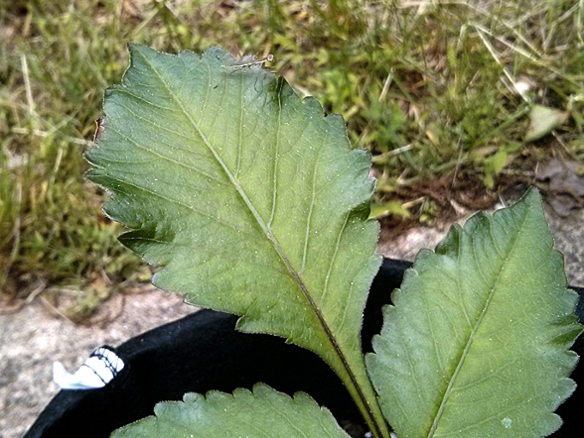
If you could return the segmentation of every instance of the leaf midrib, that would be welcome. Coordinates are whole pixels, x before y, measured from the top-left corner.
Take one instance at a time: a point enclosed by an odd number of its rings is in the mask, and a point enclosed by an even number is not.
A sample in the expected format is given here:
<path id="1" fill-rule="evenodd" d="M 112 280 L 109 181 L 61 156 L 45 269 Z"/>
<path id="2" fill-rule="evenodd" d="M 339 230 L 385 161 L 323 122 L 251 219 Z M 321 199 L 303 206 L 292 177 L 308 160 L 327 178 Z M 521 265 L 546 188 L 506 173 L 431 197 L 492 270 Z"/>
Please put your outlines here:
<path id="1" fill-rule="evenodd" d="M 527 219 L 529 212 L 525 212 L 521 226 L 519 227 L 519 231 L 516 235 L 514 240 L 498 269 L 494 279 L 493 285 L 483 307 L 479 318 L 473 327 L 454 372 L 447 386 L 427 437 L 432 438 L 436 431 L 445 409 L 453 388 L 455 382 L 465 362 L 467 356 L 474 341 L 476 335 L 486 315 L 496 291 L 498 283 L 502 273 L 505 269 L 509 256 L 513 253 L 518 240 L 523 231 L 523 225 Z M 489 232 L 492 233 L 492 223 L 493 217 L 489 223 Z M 496 249 L 495 239 L 493 236 L 493 245 Z M 459 252 L 462 245 L 462 241 L 459 245 Z"/>
<path id="2" fill-rule="evenodd" d="M 269 241 L 286 269 L 313 311 L 336 355 L 338 357 L 362 403 L 369 413 L 371 420 L 375 417 L 359 384 L 354 373 L 338 343 L 319 308 L 317 307 L 300 275 L 288 259 L 281 246 L 269 227 L 265 223 L 243 188 L 239 183 L 194 119 L 178 97 L 168 85 L 158 71 L 142 53 L 138 52 L 156 75 L 160 82 L 167 91 L 172 100 L 178 105 L 181 111 L 196 131 L 207 148 L 221 167 L 237 192 L 240 196 Z M 381 431 L 377 429 L 378 436 L 382 435 Z M 378 428 L 379 427 L 374 420 L 373 425 Z"/>

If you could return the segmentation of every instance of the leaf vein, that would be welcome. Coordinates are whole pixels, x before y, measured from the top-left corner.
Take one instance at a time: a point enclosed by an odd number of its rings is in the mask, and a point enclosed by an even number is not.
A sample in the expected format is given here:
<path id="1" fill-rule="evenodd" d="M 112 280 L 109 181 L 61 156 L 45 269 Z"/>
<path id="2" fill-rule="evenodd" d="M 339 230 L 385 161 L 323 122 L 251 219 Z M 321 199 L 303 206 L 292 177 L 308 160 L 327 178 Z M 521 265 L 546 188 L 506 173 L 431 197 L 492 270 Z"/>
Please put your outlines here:
<path id="1" fill-rule="evenodd" d="M 247 235 L 252 235 L 246 230 L 242 230 L 234 226 L 231 222 L 227 222 L 211 214 L 195 208 L 195 207 L 187 205 L 175 199 L 173 199 L 162 194 L 151 190 L 145 187 L 137 185 L 131 182 L 117 178 L 111 175 L 108 175 L 108 178 L 121 183 L 132 187 L 136 189 L 147 193 L 153 196 L 163 199 L 168 202 L 184 208 L 195 213 L 213 220 L 222 225 L 233 230 L 238 233 L 246 234 Z"/>
<path id="2" fill-rule="evenodd" d="M 158 152 L 151 148 L 149 148 L 140 144 L 131 138 L 127 136 L 122 132 L 116 129 L 111 129 L 114 131 L 138 148 L 150 153 L 168 162 L 187 169 L 199 174 L 220 184 L 225 185 L 229 184 L 223 180 L 204 171 L 196 167 L 177 160 L 171 158 Z M 121 165 L 124 162 L 120 162 Z"/>
<path id="3" fill-rule="evenodd" d="M 350 212 L 346 216 L 341 228 L 338 234 L 333 254 L 330 260 L 329 267 L 326 274 L 321 297 L 321 302 L 325 303 L 328 292 L 328 286 L 334 264 L 336 260 L 342 238 L 347 226 L 349 220 Z"/>
<path id="4" fill-rule="evenodd" d="M 310 230 L 312 222 L 312 216 L 314 208 L 316 197 L 316 180 L 317 166 L 320 159 L 320 150 L 316 157 L 312 171 L 311 202 L 310 204 L 306 222 L 305 236 L 303 250 L 301 266 L 300 273 L 304 272 L 309 244 L 310 236 Z"/>
<path id="5" fill-rule="evenodd" d="M 277 115 L 277 124 L 275 136 L 276 136 L 276 146 L 274 151 L 272 175 L 272 203 L 270 216 L 267 225 L 270 230 L 275 216 L 277 199 L 278 177 L 278 168 L 280 160 L 281 134 L 282 122 L 282 94 L 283 80 L 278 78 L 277 99 L 277 106 L 278 110 Z"/>
<path id="6" fill-rule="evenodd" d="M 171 112 L 177 112 L 175 108 L 170 107 L 166 107 L 155 103 L 139 95 L 132 92 L 128 89 L 128 88 L 125 87 L 121 88 L 117 88 L 117 91 L 121 92 L 121 93 L 136 99 L 137 100 L 146 105 L 163 110 L 165 110 Z"/>

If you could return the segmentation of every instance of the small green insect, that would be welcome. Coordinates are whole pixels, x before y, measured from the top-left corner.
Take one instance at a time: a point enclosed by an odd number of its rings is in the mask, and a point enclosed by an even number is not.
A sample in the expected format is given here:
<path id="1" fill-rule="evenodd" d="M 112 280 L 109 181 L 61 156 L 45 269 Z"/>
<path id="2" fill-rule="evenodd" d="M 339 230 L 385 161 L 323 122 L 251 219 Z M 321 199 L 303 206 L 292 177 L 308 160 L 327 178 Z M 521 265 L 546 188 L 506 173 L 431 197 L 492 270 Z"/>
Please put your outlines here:
<path id="1" fill-rule="evenodd" d="M 266 62 L 271 62 L 274 60 L 274 56 L 272 54 L 268 54 L 266 57 L 259 59 L 254 55 L 247 55 L 243 57 L 240 61 L 234 63 L 224 64 L 223 63 L 222 67 L 229 70 L 226 74 L 229 75 L 238 72 L 243 73 L 243 69 L 252 67 L 257 66 L 258 68 L 262 68 Z M 257 77 L 254 83 L 254 88 L 257 92 L 256 84 L 257 80 Z M 220 82 L 213 87 L 216 89 L 219 85 L 225 78 Z"/>
<path id="2" fill-rule="evenodd" d="M 247 55 L 243 57 L 241 61 L 231 64 L 224 65 L 224 67 L 235 68 L 242 68 L 249 67 L 255 65 L 263 67 L 266 62 L 271 62 L 274 60 L 274 56 L 272 54 L 268 54 L 266 57 L 259 59 L 254 55 Z"/>

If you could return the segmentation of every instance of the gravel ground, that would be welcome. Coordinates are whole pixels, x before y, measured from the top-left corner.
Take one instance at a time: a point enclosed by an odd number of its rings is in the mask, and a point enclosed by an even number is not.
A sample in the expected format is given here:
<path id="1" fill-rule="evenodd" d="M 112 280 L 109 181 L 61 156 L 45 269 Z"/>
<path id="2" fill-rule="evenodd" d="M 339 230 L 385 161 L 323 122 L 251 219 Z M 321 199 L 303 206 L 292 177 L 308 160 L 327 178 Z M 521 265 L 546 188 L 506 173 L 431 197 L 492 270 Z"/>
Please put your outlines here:
<path id="1" fill-rule="evenodd" d="M 545 210 L 547 221 L 555 241 L 555 248 L 564 254 L 566 272 L 570 285 L 584 287 L 584 209 L 574 209 L 567 218 L 558 216 L 549 206 L 545 205 Z M 389 257 L 413 260 L 417 252 L 423 248 L 434 248 L 446 234 L 448 230 L 438 230 L 431 228 L 414 228 L 392 240 L 383 241 L 383 231 L 382 240 L 378 247 L 378 251 Z"/>
<path id="2" fill-rule="evenodd" d="M 75 326 L 65 319 L 52 316 L 37 299 L 17 313 L 0 316 L 0 427 L 0 438 L 12 438 L 21 437 L 32 424 L 44 407 L 58 391 L 57 385 L 52 382 L 52 361 L 61 361 L 70 372 L 75 371 L 94 349 L 104 344 L 116 346 L 128 339 L 162 324 L 178 319 L 197 309 L 184 303 L 178 295 L 165 292 L 149 287 L 144 293 L 125 296 L 120 294 L 109 300 L 102 312 L 118 313 L 124 300 L 123 310 L 118 317 L 104 327 L 98 325 L 88 326 Z"/>
<path id="3" fill-rule="evenodd" d="M 197 309 L 182 303 L 178 295 L 158 291 L 151 288 L 142 293 L 128 296 L 118 295 L 110 301 L 102 311 L 120 315 L 104 327 L 97 325 L 89 327 L 75 326 L 65 320 L 51 316 L 37 300 L 17 313 L 0 316 L 0 413 L 0 438 L 14 438 L 22 436 L 43 408 L 57 392 L 58 388 L 52 381 L 52 361 L 62 361 L 71 372 L 80 366 L 92 350 L 104 344 L 116 346 L 133 336 L 160 325 L 180 318 Z M 565 255 L 567 273 L 570 284 L 584 286 L 584 226 L 584 210 L 575 210 L 567 217 L 561 218 L 549 211 L 548 220 L 556 241 L 556 245 Z M 379 245 L 379 251 L 388 256 L 412 260 L 417 251 L 422 248 L 433 248 L 446 232 L 430 228 L 417 228 L 392 240 L 387 240 Z"/>

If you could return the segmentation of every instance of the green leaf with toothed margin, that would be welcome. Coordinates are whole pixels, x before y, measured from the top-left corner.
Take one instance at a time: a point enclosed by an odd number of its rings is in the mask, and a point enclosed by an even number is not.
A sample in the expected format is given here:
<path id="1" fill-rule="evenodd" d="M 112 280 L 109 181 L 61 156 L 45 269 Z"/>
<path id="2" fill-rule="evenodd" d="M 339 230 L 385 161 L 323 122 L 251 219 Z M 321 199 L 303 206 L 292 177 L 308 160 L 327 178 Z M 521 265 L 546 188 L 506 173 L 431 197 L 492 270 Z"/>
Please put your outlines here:
<path id="1" fill-rule="evenodd" d="M 117 430 L 112 434 L 112 438 L 183 437 L 229 437 L 280 438 L 300 437 L 349 438 L 348 434 L 338 425 L 331 413 L 327 409 L 319 407 L 311 397 L 304 393 L 296 393 L 292 398 L 263 384 L 256 384 L 252 391 L 245 389 L 236 389 L 232 395 L 217 391 L 210 391 L 204 396 L 192 393 L 186 394 L 182 402 L 172 401 L 158 403 L 155 408 L 155 416 L 151 416 Z"/>
<path id="2" fill-rule="evenodd" d="M 568 350 L 582 330 L 574 313 L 578 295 L 567 288 L 561 254 L 553 249 L 553 241 L 544 217 L 540 197 L 536 190 L 532 190 L 515 205 L 490 215 L 477 214 L 462 227 L 455 226 L 435 251 L 421 251 L 412 268 L 406 274 L 401 288 L 392 294 L 393 306 L 384 308 L 384 324 L 381 334 L 373 340 L 375 354 L 367 355 L 367 365 L 380 398 L 383 411 L 400 438 L 415 437 L 536 437 L 549 435 L 561 425 L 561 419 L 552 412 L 574 391 L 575 383 L 568 378 L 577 361 L 577 355 Z"/>
<path id="3" fill-rule="evenodd" d="M 163 289 L 181 291 L 192 304 L 241 315 L 237 327 L 244 332 L 276 334 L 321 356 L 343 380 L 376 436 L 389 436 L 365 368 L 359 337 L 363 311 L 369 287 L 380 264 L 380 257 L 374 254 L 379 224 L 367 220 L 374 181 L 369 177 L 370 158 L 363 150 L 351 150 L 341 116 L 325 116 L 319 103 L 313 98 L 300 99 L 283 79 L 263 69 L 260 64 L 233 65 L 237 60 L 220 48 L 209 49 L 201 56 L 187 50 L 172 56 L 138 45 L 130 46 L 131 63 L 120 84 L 105 91 L 103 128 L 87 157 L 93 167 L 87 176 L 112 195 L 105 207 L 107 215 L 133 230 L 119 237 L 123 243 L 151 263 L 162 267 L 152 281 Z"/>

